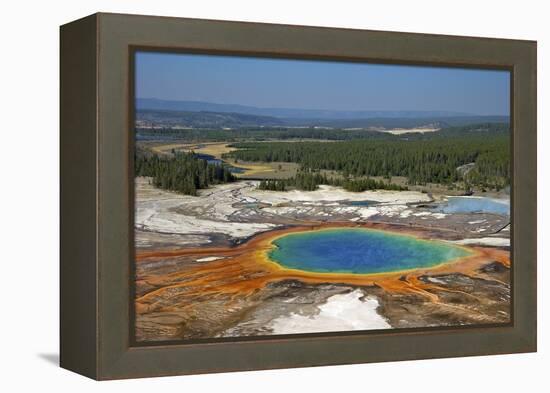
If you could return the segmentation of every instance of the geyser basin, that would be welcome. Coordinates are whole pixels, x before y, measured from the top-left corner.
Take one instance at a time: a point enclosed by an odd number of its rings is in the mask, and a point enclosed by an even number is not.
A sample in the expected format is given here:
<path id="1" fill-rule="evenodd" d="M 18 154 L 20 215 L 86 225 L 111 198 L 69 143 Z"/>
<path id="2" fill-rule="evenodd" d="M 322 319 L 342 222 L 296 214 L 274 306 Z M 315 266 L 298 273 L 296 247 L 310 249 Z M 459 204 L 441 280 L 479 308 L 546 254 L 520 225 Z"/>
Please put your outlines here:
<path id="1" fill-rule="evenodd" d="M 336 228 L 293 233 L 277 238 L 272 242 L 275 247 L 268 252 L 269 259 L 286 268 L 325 273 L 343 273 L 366 274 L 380 273 L 431 267 L 472 254 L 468 249 L 437 241 L 425 240 L 410 236 L 386 231 L 361 228 Z"/>

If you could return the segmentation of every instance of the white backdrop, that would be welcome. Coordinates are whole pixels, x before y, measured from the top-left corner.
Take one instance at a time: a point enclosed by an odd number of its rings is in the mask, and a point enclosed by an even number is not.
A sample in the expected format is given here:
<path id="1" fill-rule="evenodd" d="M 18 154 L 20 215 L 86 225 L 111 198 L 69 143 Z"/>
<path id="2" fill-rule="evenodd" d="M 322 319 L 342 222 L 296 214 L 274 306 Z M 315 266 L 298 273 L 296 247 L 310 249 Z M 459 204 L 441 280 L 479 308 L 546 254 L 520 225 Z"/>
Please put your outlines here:
<path id="1" fill-rule="evenodd" d="M 538 92 L 539 126 L 539 201 L 549 200 L 550 145 L 546 130 L 550 90 L 549 79 L 550 37 L 548 33 L 548 14 L 543 1 L 392 1 L 305 1 L 267 0 L 263 1 L 223 0 L 180 1 L 156 0 L 19 1 L 4 2 L 1 11 L 2 56 L 0 62 L 0 136 L 1 140 L 0 237 L 3 250 L 0 265 L 0 390 L 5 392 L 50 389 L 84 392 L 129 390 L 135 392 L 185 391 L 189 393 L 214 391 L 265 392 L 343 392 L 347 389 L 362 391 L 453 392 L 499 392 L 546 391 L 550 385 L 549 368 L 548 317 L 542 312 L 547 303 L 549 292 L 543 283 L 550 278 L 544 265 L 549 255 L 549 210 L 539 203 L 539 354 L 482 357 L 254 372 L 107 382 L 97 383 L 58 368 L 58 243 L 58 167 L 58 25 L 98 11 L 356 28 L 539 40 Z"/>

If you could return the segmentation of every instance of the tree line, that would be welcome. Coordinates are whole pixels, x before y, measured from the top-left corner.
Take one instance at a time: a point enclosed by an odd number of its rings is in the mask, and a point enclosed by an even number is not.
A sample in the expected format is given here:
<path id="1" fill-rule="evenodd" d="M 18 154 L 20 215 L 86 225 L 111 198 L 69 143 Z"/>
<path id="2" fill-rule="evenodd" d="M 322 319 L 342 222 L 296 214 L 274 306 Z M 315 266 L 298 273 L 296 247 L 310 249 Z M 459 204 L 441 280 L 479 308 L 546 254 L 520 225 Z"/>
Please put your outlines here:
<path id="1" fill-rule="evenodd" d="M 424 185 L 428 183 L 434 183 L 451 185 L 458 181 L 489 188 L 499 189 L 509 184 L 510 178 L 510 139 L 508 133 L 483 133 L 449 138 L 436 137 L 428 139 L 355 140 L 328 143 L 324 142 L 245 142 L 232 144 L 239 149 L 224 155 L 243 161 L 284 162 L 296 162 L 305 170 L 330 170 L 340 172 L 345 179 L 352 178 L 358 179 L 379 176 L 390 178 L 394 176 L 403 176 L 407 178 L 410 185 Z M 464 176 L 456 168 L 469 163 L 475 163 L 474 169 Z"/>
<path id="2" fill-rule="evenodd" d="M 317 189 L 320 184 L 338 186 L 350 191 L 359 192 L 370 190 L 376 190 L 381 189 L 401 191 L 408 190 L 408 188 L 395 184 L 369 178 L 359 179 L 345 179 L 334 177 L 329 177 L 316 171 L 306 170 L 300 170 L 294 177 L 287 179 L 275 179 L 261 180 L 258 186 L 260 190 L 282 191 L 286 191 L 290 188 L 307 191 L 312 191 Z"/>
<path id="3" fill-rule="evenodd" d="M 199 158 L 192 152 L 175 152 L 170 156 L 161 156 L 154 154 L 147 154 L 138 151 L 135 156 L 135 176 L 144 176 L 152 178 L 152 183 L 155 187 L 167 190 L 179 192 L 188 195 L 197 195 L 197 190 L 209 187 L 210 185 L 231 182 L 236 180 L 226 165 L 213 164 L 209 163 L 205 160 Z"/>
<path id="4" fill-rule="evenodd" d="M 409 133 L 398 135 L 367 128 L 358 129 L 305 127 L 301 128 L 279 127 L 272 126 L 268 127 L 242 127 L 235 129 L 212 128 L 200 129 L 154 128 L 136 128 L 137 140 L 170 140 L 175 139 L 188 142 L 209 141 L 227 141 L 231 142 L 246 141 L 263 141 L 277 139 L 284 140 L 303 139 L 326 140 L 334 141 L 364 139 L 399 140 L 422 140 L 484 134 L 489 137 L 498 134 L 503 135 L 509 133 L 509 123 L 482 123 L 459 126 L 452 126 L 446 127 L 437 132 L 425 133 Z"/>
<path id="5" fill-rule="evenodd" d="M 189 142 L 206 141 L 227 141 L 232 142 L 246 140 L 255 140 L 260 141 L 272 139 L 288 140 L 289 139 L 312 139 L 335 140 L 367 139 L 378 138 L 391 138 L 392 134 L 369 130 L 355 130 L 304 128 L 268 127 L 263 128 L 253 127 L 245 127 L 241 128 L 228 130 L 220 129 L 182 129 L 160 128 L 153 129 L 147 128 L 136 128 L 137 139 L 150 140 L 156 139 L 161 140 L 166 140 L 175 139 Z"/>

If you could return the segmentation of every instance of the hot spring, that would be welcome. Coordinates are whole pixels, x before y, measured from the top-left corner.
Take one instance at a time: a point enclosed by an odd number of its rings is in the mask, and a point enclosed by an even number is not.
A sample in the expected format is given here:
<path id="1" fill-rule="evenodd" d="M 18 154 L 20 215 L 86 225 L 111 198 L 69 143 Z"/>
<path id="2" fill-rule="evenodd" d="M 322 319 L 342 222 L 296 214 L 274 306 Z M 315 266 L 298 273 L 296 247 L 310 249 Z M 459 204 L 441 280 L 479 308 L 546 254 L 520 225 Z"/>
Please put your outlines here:
<path id="1" fill-rule="evenodd" d="M 321 273 L 341 273 L 368 274 L 390 272 L 421 268 L 428 268 L 473 254 L 468 249 L 439 241 L 426 240 L 407 235 L 398 234 L 393 232 L 363 228 L 336 228 L 293 233 L 281 236 L 272 242 L 274 248 L 268 252 L 268 259 L 286 268 Z"/>

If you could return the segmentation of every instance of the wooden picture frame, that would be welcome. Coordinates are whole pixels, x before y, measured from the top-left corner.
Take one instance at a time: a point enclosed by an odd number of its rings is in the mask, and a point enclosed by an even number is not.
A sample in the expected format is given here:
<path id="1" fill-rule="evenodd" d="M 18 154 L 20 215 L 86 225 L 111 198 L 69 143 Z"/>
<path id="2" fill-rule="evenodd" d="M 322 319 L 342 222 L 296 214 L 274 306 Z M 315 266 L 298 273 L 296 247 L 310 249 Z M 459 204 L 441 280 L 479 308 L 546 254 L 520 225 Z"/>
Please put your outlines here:
<path id="1" fill-rule="evenodd" d="M 249 23 L 97 13 L 61 27 L 61 329 L 61 367 L 98 380 L 231 371 L 313 366 L 527 352 L 536 351 L 536 221 L 537 178 L 536 173 L 536 42 L 528 41 Z M 512 185 L 512 321 L 509 325 L 462 328 L 402 329 L 392 331 L 303 335 L 193 343 L 135 345 L 129 332 L 133 314 L 131 290 L 133 240 L 133 132 L 132 56 L 139 47 L 177 52 L 230 54 L 254 56 L 421 65 L 433 65 L 503 69 L 511 71 Z"/>

